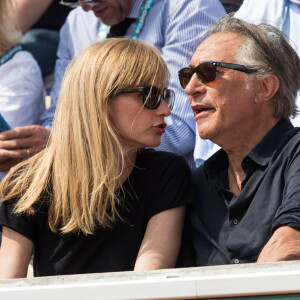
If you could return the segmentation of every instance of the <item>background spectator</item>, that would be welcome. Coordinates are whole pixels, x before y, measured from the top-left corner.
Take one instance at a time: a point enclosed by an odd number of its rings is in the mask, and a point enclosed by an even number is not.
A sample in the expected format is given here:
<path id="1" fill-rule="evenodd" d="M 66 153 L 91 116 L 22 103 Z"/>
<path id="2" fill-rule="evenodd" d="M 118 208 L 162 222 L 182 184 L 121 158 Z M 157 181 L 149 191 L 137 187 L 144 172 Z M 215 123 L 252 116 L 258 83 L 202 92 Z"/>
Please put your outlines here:
<path id="1" fill-rule="evenodd" d="M 16 20 L 16 12 L 15 1 L 11 0 L 1 0 L 0 3 L 0 112 L 12 128 L 29 125 L 37 123 L 45 107 L 43 83 L 40 69 L 31 54 L 23 50 L 20 44 L 22 36 Z M 0 161 L 2 164 L 9 163 L 10 159 L 6 156 L 10 150 L 8 149 L 0 151 Z M 6 173 L 0 172 L 1 179 Z M 0 140 L 1 147 L 5 142 Z"/>

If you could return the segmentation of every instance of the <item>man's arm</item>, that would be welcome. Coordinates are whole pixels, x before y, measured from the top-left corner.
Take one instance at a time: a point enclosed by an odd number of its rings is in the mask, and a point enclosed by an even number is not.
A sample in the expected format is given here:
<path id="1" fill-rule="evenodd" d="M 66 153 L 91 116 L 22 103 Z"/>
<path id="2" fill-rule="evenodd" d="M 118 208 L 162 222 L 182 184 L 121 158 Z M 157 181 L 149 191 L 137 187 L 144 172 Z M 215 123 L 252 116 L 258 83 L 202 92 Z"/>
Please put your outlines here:
<path id="1" fill-rule="evenodd" d="M 17 12 L 19 24 L 21 31 L 24 33 L 31 28 L 34 24 L 42 15 L 50 5 L 53 1 L 53 0 L 18 0 L 16 1 L 17 5 Z"/>
<path id="2" fill-rule="evenodd" d="M 257 262 L 272 262 L 279 261 L 296 260 L 300 259 L 300 231 L 294 229 L 288 226 L 283 226 L 276 229 L 269 241 L 264 247 L 259 255 Z"/>
<path id="3" fill-rule="evenodd" d="M 299 183 L 300 177 L 300 149 L 297 142 L 297 148 L 293 151 L 293 155 L 285 161 L 286 167 L 283 171 L 283 183 L 282 198 L 281 203 L 277 210 L 271 225 L 272 236 L 262 249 L 257 260 L 259 262 L 293 260 L 300 259 L 300 187 Z M 297 133 L 293 139 L 297 141 L 299 136 Z"/>

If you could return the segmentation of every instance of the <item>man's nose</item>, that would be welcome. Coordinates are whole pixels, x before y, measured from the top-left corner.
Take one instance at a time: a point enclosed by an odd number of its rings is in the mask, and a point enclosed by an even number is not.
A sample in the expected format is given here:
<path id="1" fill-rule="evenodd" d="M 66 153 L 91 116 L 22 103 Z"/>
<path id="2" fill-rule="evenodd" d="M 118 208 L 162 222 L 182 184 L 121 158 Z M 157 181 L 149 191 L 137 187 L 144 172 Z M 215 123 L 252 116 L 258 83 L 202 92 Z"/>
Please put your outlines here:
<path id="1" fill-rule="evenodd" d="M 189 95 L 193 95 L 195 93 L 196 89 L 200 87 L 201 85 L 202 87 L 202 84 L 198 78 L 196 73 L 194 73 L 185 88 L 185 92 Z"/>
<path id="2" fill-rule="evenodd" d="M 86 12 L 87 12 L 93 9 L 93 6 L 89 5 L 82 5 L 82 9 Z"/>

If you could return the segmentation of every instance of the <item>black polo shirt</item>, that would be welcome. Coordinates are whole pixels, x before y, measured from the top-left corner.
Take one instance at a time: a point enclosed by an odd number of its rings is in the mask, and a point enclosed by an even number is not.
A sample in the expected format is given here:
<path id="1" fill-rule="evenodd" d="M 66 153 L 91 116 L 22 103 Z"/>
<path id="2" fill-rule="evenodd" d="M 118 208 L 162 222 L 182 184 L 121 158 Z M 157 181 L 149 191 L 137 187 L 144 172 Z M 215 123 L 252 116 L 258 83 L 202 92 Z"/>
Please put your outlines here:
<path id="1" fill-rule="evenodd" d="M 241 194 L 237 198 L 229 189 L 227 172 L 228 166 L 227 154 L 221 149 L 193 173 L 193 181 L 195 193 L 195 201 L 190 212 L 190 221 L 192 228 L 192 240 L 195 253 L 196 265 L 200 266 L 239 263 L 255 262 L 262 249 L 277 228 L 284 225 L 300 230 L 300 128 L 296 128 L 287 120 L 281 120 L 276 125 L 264 138 L 242 161 L 242 167 L 246 175 L 245 179 L 242 183 Z"/>

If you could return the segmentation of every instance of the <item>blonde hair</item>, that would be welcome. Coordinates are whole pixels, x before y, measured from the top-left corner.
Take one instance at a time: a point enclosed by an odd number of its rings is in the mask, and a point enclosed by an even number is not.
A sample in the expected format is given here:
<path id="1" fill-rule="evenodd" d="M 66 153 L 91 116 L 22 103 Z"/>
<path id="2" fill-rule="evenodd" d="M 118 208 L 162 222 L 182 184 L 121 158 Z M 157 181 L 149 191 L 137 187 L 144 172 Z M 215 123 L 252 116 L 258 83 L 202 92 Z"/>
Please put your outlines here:
<path id="1" fill-rule="evenodd" d="M 15 4 L 14 0 L 0 0 L 0 56 L 4 55 L 7 51 L 15 45 L 20 43 L 22 36 L 21 32 L 18 27 L 17 17 Z"/>
<path id="2" fill-rule="evenodd" d="M 94 232 L 95 226 L 110 227 L 119 219 L 118 206 L 122 204 L 122 200 L 115 195 L 118 180 L 121 176 L 126 158 L 118 133 L 110 122 L 108 115 L 108 104 L 117 91 L 127 87 L 148 85 L 154 82 L 159 82 L 161 88 L 167 86 L 169 75 L 167 67 L 158 50 L 152 46 L 147 45 L 142 41 L 123 38 L 114 38 L 93 44 L 73 60 L 67 69 L 62 84 L 53 128 L 48 145 L 44 150 L 30 159 L 16 166 L 7 176 L 2 184 L 1 193 L 4 201 L 16 197 L 20 198 L 15 207 L 15 213 L 34 213 L 43 202 L 44 194 L 49 200 L 48 221 L 52 231 L 59 230 L 64 233 L 78 231 L 90 234 Z"/>

